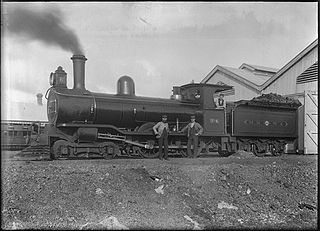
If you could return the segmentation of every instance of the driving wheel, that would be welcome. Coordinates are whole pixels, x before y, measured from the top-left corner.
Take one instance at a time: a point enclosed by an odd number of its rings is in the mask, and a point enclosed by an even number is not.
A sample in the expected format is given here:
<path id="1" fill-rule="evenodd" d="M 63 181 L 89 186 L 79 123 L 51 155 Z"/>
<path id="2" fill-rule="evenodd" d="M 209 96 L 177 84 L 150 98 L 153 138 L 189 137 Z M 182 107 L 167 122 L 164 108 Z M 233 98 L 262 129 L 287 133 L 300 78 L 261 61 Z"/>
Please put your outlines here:
<path id="1" fill-rule="evenodd" d="M 158 149 L 152 148 L 154 149 L 149 149 L 141 148 L 140 151 L 140 155 L 145 158 L 157 158 L 159 155 Z"/>

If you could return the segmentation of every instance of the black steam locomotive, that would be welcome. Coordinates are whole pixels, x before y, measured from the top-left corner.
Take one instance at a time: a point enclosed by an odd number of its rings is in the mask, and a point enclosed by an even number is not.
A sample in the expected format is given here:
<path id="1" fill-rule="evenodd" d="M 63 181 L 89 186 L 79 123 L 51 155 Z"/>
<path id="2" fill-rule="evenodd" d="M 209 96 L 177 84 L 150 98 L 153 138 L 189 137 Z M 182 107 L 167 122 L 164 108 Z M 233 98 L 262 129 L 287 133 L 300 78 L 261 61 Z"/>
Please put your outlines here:
<path id="1" fill-rule="evenodd" d="M 158 157 L 158 145 L 152 130 L 153 125 L 160 120 L 162 114 L 166 114 L 170 125 L 169 142 L 169 154 L 186 156 L 186 146 L 187 140 L 186 135 L 179 132 L 189 121 L 191 114 L 196 115 L 196 120 L 203 125 L 204 131 L 199 138 L 199 153 L 208 153 L 212 151 L 216 151 L 223 156 L 230 155 L 238 150 L 250 151 L 259 156 L 267 152 L 277 155 L 282 153 L 286 144 L 297 138 L 297 104 L 291 105 L 281 103 L 271 104 L 262 100 L 254 101 L 240 101 L 232 104 L 228 104 L 226 109 L 216 109 L 212 96 L 218 92 L 231 89 L 233 86 L 195 83 L 188 84 L 173 88 L 173 94 L 170 99 L 166 99 L 136 96 L 134 82 L 129 76 L 122 76 L 117 83 L 117 94 L 94 93 L 85 89 L 85 55 L 74 55 L 71 59 L 73 60 L 74 80 L 74 89 L 67 89 L 67 75 L 61 66 L 49 76 L 51 86 L 46 93 L 48 119 L 49 123 L 48 140 L 50 147 L 50 155 L 52 159 L 62 158 L 103 156 L 105 158 L 112 158 L 118 156 L 141 156 L 147 158 Z"/>

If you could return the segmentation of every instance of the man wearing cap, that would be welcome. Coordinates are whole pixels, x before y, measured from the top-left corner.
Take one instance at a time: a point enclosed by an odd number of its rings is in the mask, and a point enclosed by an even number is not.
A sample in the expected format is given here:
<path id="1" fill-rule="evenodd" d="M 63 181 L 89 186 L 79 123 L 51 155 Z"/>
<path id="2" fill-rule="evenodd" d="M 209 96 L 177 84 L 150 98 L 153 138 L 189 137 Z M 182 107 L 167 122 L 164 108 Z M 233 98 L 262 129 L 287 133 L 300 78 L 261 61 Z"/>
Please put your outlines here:
<path id="1" fill-rule="evenodd" d="M 187 129 L 187 135 L 188 139 L 187 148 L 188 157 L 190 158 L 194 157 L 193 158 L 197 157 L 198 145 L 198 136 L 202 134 L 203 133 L 203 129 L 201 125 L 199 123 L 195 122 L 195 117 L 193 114 L 191 117 L 191 122 L 185 127 L 181 130 L 181 132 L 185 132 Z M 191 146 L 193 143 L 193 156 L 191 153 Z"/>
<path id="2" fill-rule="evenodd" d="M 226 107 L 226 103 L 224 99 L 224 95 L 221 93 L 220 92 L 219 97 L 215 102 L 216 108 L 219 109 L 224 109 Z"/>
<path id="3" fill-rule="evenodd" d="M 163 154 L 162 150 L 164 145 L 164 159 L 167 160 L 168 160 L 168 138 L 169 126 L 167 122 L 167 115 L 162 115 L 162 121 L 158 122 L 153 128 L 153 130 L 156 136 L 157 139 L 158 137 L 159 149 L 159 159 L 162 160 L 163 158 Z"/>

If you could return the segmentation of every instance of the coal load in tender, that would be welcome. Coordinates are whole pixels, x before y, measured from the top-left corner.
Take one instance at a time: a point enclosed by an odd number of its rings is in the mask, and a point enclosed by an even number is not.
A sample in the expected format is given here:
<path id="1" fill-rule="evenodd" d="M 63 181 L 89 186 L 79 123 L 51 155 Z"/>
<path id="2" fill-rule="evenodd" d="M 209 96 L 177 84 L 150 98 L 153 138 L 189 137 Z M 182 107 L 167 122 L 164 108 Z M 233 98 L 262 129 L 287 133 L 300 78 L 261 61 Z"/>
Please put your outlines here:
<path id="1" fill-rule="evenodd" d="M 265 106 L 285 107 L 296 108 L 300 107 L 302 105 L 298 100 L 287 97 L 282 96 L 275 93 L 272 93 L 268 94 L 262 94 L 261 96 L 253 98 L 252 100 L 248 101 L 248 105 Z"/>

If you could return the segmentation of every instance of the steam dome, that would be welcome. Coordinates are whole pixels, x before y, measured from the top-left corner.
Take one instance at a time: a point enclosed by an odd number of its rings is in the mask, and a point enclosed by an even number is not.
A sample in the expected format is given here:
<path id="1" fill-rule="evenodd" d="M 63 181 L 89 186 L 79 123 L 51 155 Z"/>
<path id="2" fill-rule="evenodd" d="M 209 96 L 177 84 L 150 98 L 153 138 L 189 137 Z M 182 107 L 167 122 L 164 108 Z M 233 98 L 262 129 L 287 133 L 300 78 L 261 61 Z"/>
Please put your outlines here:
<path id="1" fill-rule="evenodd" d="M 132 78 L 128 76 L 124 76 L 120 77 L 117 83 L 117 94 L 119 95 L 123 95 L 134 96 L 135 94 L 135 87 L 134 82 Z"/>

